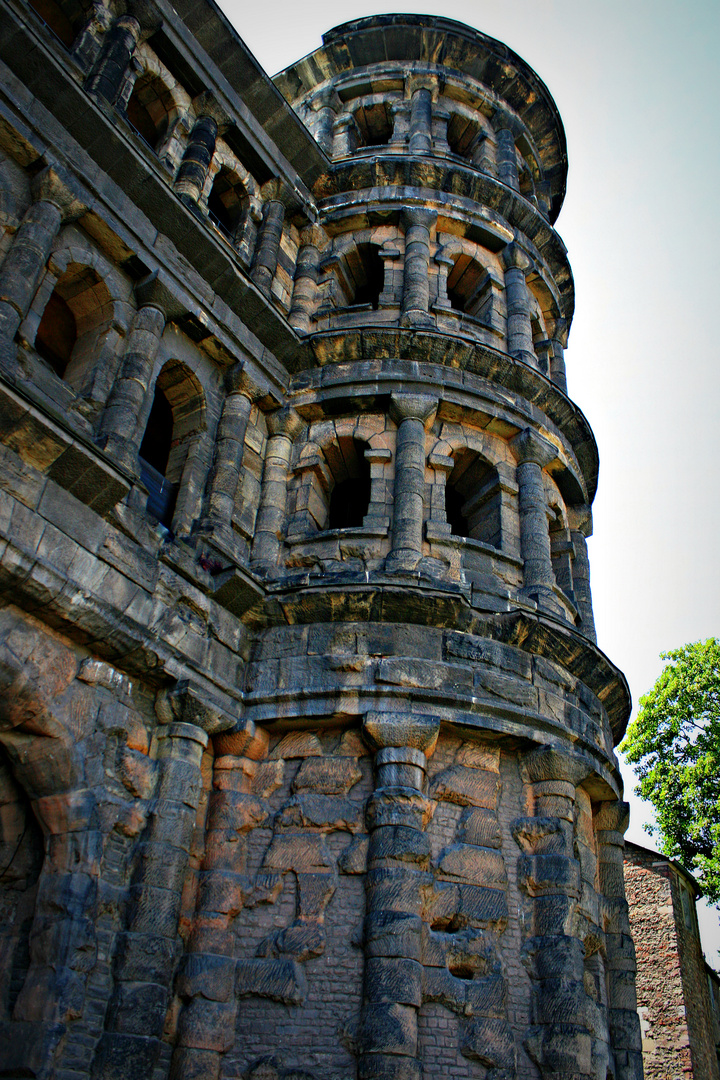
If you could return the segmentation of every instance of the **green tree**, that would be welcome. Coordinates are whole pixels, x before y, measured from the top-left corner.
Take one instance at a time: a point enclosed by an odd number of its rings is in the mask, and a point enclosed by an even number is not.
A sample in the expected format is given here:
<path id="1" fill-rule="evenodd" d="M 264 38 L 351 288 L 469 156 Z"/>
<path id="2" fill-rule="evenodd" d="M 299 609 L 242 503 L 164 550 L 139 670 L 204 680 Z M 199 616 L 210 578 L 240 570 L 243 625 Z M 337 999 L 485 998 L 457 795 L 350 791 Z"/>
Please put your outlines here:
<path id="1" fill-rule="evenodd" d="M 650 829 L 658 834 L 662 853 L 677 859 L 696 874 L 706 896 L 713 903 L 720 903 L 720 641 L 712 638 L 661 654 L 661 658 L 670 661 L 651 690 L 641 698 L 637 717 L 630 725 L 620 749 L 635 767 L 640 780 L 636 792 L 653 804 L 658 824 Z"/>

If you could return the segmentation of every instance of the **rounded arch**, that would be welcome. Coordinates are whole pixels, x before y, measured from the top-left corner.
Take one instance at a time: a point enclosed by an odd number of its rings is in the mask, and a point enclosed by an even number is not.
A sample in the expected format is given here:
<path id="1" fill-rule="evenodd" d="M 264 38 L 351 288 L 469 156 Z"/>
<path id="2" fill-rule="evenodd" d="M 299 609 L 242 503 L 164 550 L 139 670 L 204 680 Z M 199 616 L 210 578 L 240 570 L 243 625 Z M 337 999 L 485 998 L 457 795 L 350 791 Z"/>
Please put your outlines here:
<path id="1" fill-rule="evenodd" d="M 230 150 L 220 143 L 215 151 L 205 186 L 204 197 L 210 219 L 226 236 L 232 242 L 237 242 L 251 206 L 251 200 L 259 196 L 259 186 L 252 176 Z"/>
<path id="2" fill-rule="evenodd" d="M 106 376 L 114 374 L 119 340 L 127 331 L 133 311 L 132 289 L 128 281 L 104 258 L 90 247 L 76 242 L 76 236 L 61 235 L 59 246 L 53 253 L 32 305 L 23 331 L 28 341 L 56 374 L 80 393 L 94 395 L 93 389 L 100 369 L 106 368 Z"/>
<path id="3" fill-rule="evenodd" d="M 443 99 L 443 103 L 448 108 L 449 116 L 447 130 L 447 141 L 451 152 L 462 158 L 467 159 L 471 157 L 476 138 L 482 132 L 492 135 L 491 129 L 485 117 L 474 109 L 464 105 L 459 102 Z"/>
<path id="4" fill-rule="evenodd" d="M 379 234 L 377 230 L 366 230 L 349 238 L 344 236 L 335 244 L 325 260 L 325 266 L 331 268 L 335 275 L 339 294 L 340 306 L 362 306 L 378 310 L 385 287 L 385 261 L 381 253 L 387 244 L 394 245 L 397 230 L 392 238 L 386 236 L 388 229 Z"/>
<path id="5" fill-rule="evenodd" d="M 186 116 L 191 106 L 191 98 L 150 49 L 144 43 L 136 51 L 139 70 L 126 105 L 125 114 L 130 124 L 148 145 L 157 153 L 166 141 L 171 130 L 182 116 Z"/>

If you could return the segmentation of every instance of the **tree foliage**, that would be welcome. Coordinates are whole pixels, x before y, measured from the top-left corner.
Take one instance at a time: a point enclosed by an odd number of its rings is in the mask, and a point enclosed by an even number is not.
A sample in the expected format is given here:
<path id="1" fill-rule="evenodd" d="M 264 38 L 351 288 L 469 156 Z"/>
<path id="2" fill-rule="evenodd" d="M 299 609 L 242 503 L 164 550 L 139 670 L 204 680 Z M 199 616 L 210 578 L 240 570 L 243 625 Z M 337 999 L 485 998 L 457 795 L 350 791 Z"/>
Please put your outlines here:
<path id="1" fill-rule="evenodd" d="M 720 641 L 712 638 L 661 654 L 661 658 L 669 661 L 652 689 L 641 698 L 637 717 L 630 725 L 620 748 L 641 779 L 636 791 L 654 806 L 658 824 L 650 830 L 658 833 L 662 852 L 695 873 L 708 900 L 720 903 Z"/>

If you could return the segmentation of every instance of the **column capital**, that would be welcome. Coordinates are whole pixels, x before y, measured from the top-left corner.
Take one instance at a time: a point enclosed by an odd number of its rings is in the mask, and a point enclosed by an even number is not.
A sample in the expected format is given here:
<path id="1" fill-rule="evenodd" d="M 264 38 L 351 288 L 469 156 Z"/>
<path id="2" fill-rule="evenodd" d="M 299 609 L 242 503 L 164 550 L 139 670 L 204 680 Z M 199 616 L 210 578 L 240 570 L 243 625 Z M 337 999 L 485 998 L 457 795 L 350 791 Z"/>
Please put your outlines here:
<path id="1" fill-rule="evenodd" d="M 429 426 L 433 421 L 439 404 L 438 399 L 429 395 L 417 394 L 396 393 L 391 395 L 390 410 L 391 418 L 399 425 L 404 419 L 416 419 L 422 422 L 424 427 Z"/>
<path id="2" fill-rule="evenodd" d="M 341 109 L 343 104 L 336 90 L 333 86 L 326 86 L 316 93 L 309 103 L 309 107 L 316 112 L 322 109 L 329 108 L 337 113 Z"/>
<path id="3" fill-rule="evenodd" d="M 405 228 L 416 226 L 423 226 L 430 230 L 435 224 L 437 220 L 437 212 L 433 210 L 423 207 L 405 207 L 402 211 L 402 218 Z"/>
<path id="4" fill-rule="evenodd" d="M 613 801 L 608 800 L 601 803 L 595 819 L 596 829 L 624 834 L 628 827 L 630 810 L 629 804 L 623 800 Z"/>
<path id="5" fill-rule="evenodd" d="M 165 688 L 159 691 L 155 703 L 156 714 L 161 724 L 182 724 L 191 726 L 204 732 L 206 736 L 213 735 L 232 729 L 236 726 L 237 720 L 226 713 L 219 702 L 211 698 L 203 689 L 187 680 L 178 680 L 172 688 Z"/>
<path id="6" fill-rule="evenodd" d="M 222 105 L 213 91 L 205 90 L 193 99 L 192 105 L 197 119 L 207 117 L 214 121 L 217 126 L 218 133 L 222 134 L 231 126 L 232 120 L 229 114 Z"/>
<path id="7" fill-rule="evenodd" d="M 363 731 L 375 748 L 381 751 L 388 748 L 409 748 L 422 753 L 426 758 L 432 756 L 439 736 L 440 718 L 416 713 L 368 712 L 363 720 Z"/>
<path id="8" fill-rule="evenodd" d="M 280 403 L 269 382 L 264 378 L 248 367 L 247 362 L 239 362 L 229 368 L 225 375 L 224 383 L 227 394 L 240 394 L 246 397 L 253 404 L 265 402 L 267 407 L 262 411 L 278 410 Z"/>
<path id="9" fill-rule="evenodd" d="M 52 163 L 34 177 L 31 186 L 33 197 L 35 202 L 43 201 L 51 203 L 57 207 L 61 213 L 63 222 L 75 220 L 83 215 L 87 209 L 83 194 L 79 184 L 73 175 L 62 166 Z"/>
<path id="10" fill-rule="evenodd" d="M 521 775 L 525 783 L 540 783 L 548 781 L 566 782 L 576 787 L 591 775 L 593 771 L 592 763 L 587 759 L 574 752 L 549 746 L 538 746 L 532 750 L 521 760 L 520 767 Z"/>
<path id="11" fill-rule="evenodd" d="M 526 273 L 532 267 L 532 261 L 527 253 L 514 240 L 499 253 L 505 269 L 517 268 Z"/>
<path id="12" fill-rule="evenodd" d="M 135 285 L 134 291 L 138 308 L 147 307 L 154 307 L 161 311 L 167 321 L 185 314 L 185 308 L 169 287 L 159 271 L 155 270 Z"/>
<path id="13" fill-rule="evenodd" d="M 436 75 L 426 73 L 424 74 L 411 74 L 406 77 L 405 84 L 405 91 L 406 97 L 410 97 L 419 90 L 425 89 L 431 92 L 433 102 L 438 100 L 439 92 L 439 81 Z"/>
<path id="14" fill-rule="evenodd" d="M 571 532 L 579 532 L 587 538 L 592 535 L 593 529 L 592 511 L 590 506 L 586 504 L 567 507 L 568 524 Z"/>
<path id="15" fill-rule="evenodd" d="M 301 201 L 298 192 L 292 189 L 286 182 L 279 178 L 274 178 L 265 183 L 260 190 L 260 194 L 264 205 L 271 203 L 281 203 L 286 212 L 292 212 L 301 208 Z"/>
<path id="16" fill-rule="evenodd" d="M 283 435 L 293 440 L 305 429 L 305 423 L 294 409 L 286 406 L 273 411 L 267 414 L 266 420 L 270 436 Z"/>
<path id="17" fill-rule="evenodd" d="M 558 454 L 557 447 L 530 428 L 526 428 L 515 436 L 509 443 L 510 448 L 519 464 L 532 463 L 544 468 L 557 458 Z"/>
<path id="18" fill-rule="evenodd" d="M 316 224 L 310 224 L 301 230 L 300 235 L 300 246 L 313 246 L 320 252 L 324 252 L 328 246 L 330 242 L 329 238 L 325 230 L 320 226 Z"/>

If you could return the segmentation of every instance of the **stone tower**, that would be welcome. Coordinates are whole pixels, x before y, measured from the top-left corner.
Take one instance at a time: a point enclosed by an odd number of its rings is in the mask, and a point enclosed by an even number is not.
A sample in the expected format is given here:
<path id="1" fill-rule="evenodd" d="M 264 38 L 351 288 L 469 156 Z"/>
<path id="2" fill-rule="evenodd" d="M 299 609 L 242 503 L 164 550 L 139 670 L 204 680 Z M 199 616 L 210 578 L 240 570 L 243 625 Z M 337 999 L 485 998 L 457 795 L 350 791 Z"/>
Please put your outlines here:
<path id="1" fill-rule="evenodd" d="M 441 17 L 379 16 L 335 28 L 316 52 L 270 81 L 216 7 L 207 1 L 4 0 L 0 6 L 0 684 L 0 1073 L 14 1080 L 442 1080 L 640 1080 L 642 1065 L 622 859 L 627 810 L 613 748 L 630 713 L 626 682 L 595 644 L 587 551 L 599 459 L 589 425 L 567 394 L 563 353 L 573 312 L 573 282 L 564 247 L 553 228 L 566 186 L 565 138 L 556 108 L 539 77 L 503 44 Z"/>

